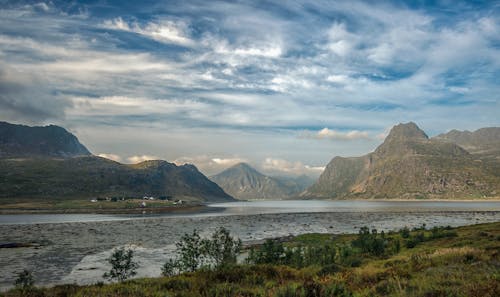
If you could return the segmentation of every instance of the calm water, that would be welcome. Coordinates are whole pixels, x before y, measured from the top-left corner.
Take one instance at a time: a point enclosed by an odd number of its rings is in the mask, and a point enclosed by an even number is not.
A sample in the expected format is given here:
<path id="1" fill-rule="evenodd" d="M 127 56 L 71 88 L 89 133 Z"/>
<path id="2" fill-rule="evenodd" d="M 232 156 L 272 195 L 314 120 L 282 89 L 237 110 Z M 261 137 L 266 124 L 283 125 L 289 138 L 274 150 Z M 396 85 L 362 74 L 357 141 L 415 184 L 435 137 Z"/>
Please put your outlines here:
<path id="1" fill-rule="evenodd" d="M 425 223 L 429 228 L 435 226 L 459 226 L 500 221 L 500 202 L 414 202 L 370 201 L 256 201 L 215 204 L 211 206 L 213 211 L 195 214 L 133 215 L 94 215 L 90 214 L 78 215 L 0 215 L 0 243 L 32 243 L 32 247 L 9 249 L 0 249 L 0 291 L 11 287 L 15 277 L 14 273 L 23 269 L 33 270 L 37 285 L 49 285 L 69 283 L 89 284 L 102 281 L 102 274 L 109 269 L 106 259 L 116 247 L 125 246 L 134 249 L 136 259 L 139 263 L 138 277 L 152 277 L 160 275 L 160 268 L 175 250 L 175 243 L 182 235 L 195 229 L 199 230 L 202 236 L 209 236 L 217 227 L 224 226 L 245 243 L 249 243 L 268 238 L 309 233 L 355 233 L 362 225 L 381 230 L 397 230 L 404 226 L 413 227 L 420 226 Z"/>
<path id="2" fill-rule="evenodd" d="M 200 217 L 234 215 L 275 214 L 284 213 L 310 213 L 333 212 L 445 212 L 468 211 L 500 211 L 500 201 L 457 202 L 453 201 L 448 202 L 438 201 L 335 201 L 309 200 L 274 200 L 272 201 L 232 202 L 228 203 L 209 204 L 209 207 L 216 208 L 212 211 L 202 213 L 182 214 L 147 214 L 139 215 L 135 214 L 121 215 L 91 214 L 32 214 L 10 215 L 0 215 L 0 224 L 33 224 L 54 223 L 87 222 L 115 221 L 165 217 Z"/>

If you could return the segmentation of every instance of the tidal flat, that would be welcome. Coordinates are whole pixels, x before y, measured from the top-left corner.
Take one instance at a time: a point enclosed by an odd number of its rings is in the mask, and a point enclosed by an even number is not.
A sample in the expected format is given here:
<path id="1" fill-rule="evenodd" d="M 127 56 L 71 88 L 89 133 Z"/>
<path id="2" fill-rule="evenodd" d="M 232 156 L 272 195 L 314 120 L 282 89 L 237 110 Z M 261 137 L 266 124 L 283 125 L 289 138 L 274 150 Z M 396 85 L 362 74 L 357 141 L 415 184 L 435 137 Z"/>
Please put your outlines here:
<path id="1" fill-rule="evenodd" d="M 160 268 L 168 258 L 172 257 L 176 242 L 183 234 L 196 229 L 204 236 L 208 236 L 217 228 L 222 226 L 230 230 L 233 235 L 240 238 L 247 245 L 264 239 L 311 233 L 328 233 L 332 234 L 355 233 L 362 225 L 386 231 L 399 229 L 403 227 L 420 227 L 424 223 L 427 227 L 440 226 L 461 226 L 500 221 L 500 211 L 496 210 L 488 211 L 483 210 L 403 211 L 300 212 L 290 213 L 241 214 L 225 215 L 154 217 L 109 221 L 66 222 L 62 223 L 5 224 L 0 225 L 0 243 L 27 243 L 32 246 L 0 249 L 0 288 L 4 290 L 12 287 L 16 272 L 26 269 L 33 271 L 37 285 L 46 286 L 58 284 L 90 284 L 103 281 L 102 274 L 109 269 L 106 259 L 115 247 L 128 246 L 134 249 L 136 259 L 140 266 L 137 277 L 155 277 L 160 275 Z"/>

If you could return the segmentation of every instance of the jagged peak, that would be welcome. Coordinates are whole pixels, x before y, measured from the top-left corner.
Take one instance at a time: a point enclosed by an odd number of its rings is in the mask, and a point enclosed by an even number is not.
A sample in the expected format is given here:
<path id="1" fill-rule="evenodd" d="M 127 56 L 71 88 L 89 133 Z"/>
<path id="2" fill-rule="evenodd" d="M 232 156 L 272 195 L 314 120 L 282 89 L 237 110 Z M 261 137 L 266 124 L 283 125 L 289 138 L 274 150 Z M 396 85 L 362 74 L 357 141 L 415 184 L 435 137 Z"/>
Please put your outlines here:
<path id="1" fill-rule="evenodd" d="M 401 123 L 393 127 L 390 132 L 385 141 L 385 142 L 390 141 L 394 141 L 417 140 L 425 140 L 429 139 L 426 133 L 422 130 L 413 122 L 406 123 Z"/>

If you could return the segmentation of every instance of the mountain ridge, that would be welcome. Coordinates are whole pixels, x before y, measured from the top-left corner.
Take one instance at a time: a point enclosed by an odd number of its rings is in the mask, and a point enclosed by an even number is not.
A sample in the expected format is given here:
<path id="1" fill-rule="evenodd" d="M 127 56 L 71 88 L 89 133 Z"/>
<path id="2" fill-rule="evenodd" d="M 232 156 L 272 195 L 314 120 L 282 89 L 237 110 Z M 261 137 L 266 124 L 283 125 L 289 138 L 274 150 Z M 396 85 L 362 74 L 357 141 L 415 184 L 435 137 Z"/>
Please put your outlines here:
<path id="1" fill-rule="evenodd" d="M 256 199 L 287 199 L 302 191 L 303 189 L 298 180 L 272 177 L 262 174 L 246 163 L 238 163 L 224 170 L 218 174 L 211 176 L 210 179 L 216 183 L 229 194 L 237 199 L 243 200 Z"/>
<path id="2" fill-rule="evenodd" d="M 0 121 L 0 158 L 46 157 L 60 157 L 65 158 L 79 156 L 88 156 L 92 154 L 84 145 L 79 142 L 78 138 L 64 128 L 54 125 L 32 127 L 24 125 L 18 125 Z"/>
<path id="3" fill-rule="evenodd" d="M 63 128 L 53 125 L 42 127 L 31 127 L 0 122 L 0 201 L 11 198 L 50 199 L 54 198 L 73 199 L 85 199 L 100 196 L 136 197 L 153 196 L 190 197 L 200 201 L 218 202 L 235 200 L 201 173 L 194 165 L 188 164 L 179 166 L 163 160 L 154 160 L 133 164 L 123 164 L 107 159 L 92 155 L 78 140 L 75 136 Z M 17 154 L 12 148 L 17 147 Z"/>
<path id="4" fill-rule="evenodd" d="M 301 194 L 301 198 L 331 198 L 336 199 L 369 198 L 435 199 L 474 198 L 500 195 L 499 183 L 500 179 L 500 172 L 494 162 L 492 166 L 482 164 L 482 160 L 476 160 L 474 155 L 452 141 L 443 141 L 437 138 L 429 138 L 415 123 L 411 123 L 395 125 L 384 142 L 372 152 L 363 156 L 346 158 L 342 157 L 333 157 L 316 183 Z"/>

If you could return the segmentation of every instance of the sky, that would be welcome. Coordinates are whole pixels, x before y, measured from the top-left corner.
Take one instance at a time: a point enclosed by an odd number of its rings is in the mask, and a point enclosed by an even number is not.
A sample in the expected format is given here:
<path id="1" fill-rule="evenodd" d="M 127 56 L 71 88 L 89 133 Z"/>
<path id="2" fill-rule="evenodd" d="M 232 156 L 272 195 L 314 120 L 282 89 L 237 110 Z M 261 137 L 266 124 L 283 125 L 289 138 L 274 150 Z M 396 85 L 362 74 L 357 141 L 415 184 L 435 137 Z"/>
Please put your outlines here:
<path id="1" fill-rule="evenodd" d="M 71 131 L 95 154 L 126 163 L 134 163 L 149 159 L 164 159 L 178 164 L 193 163 L 206 175 L 211 175 L 239 162 L 247 162 L 265 173 L 273 175 L 318 175 L 334 156 L 355 156 L 368 153 L 378 146 L 394 124 L 413 121 L 431 136 L 454 129 L 471 130 L 489 126 L 500 126 L 500 1 L 184 1 L 0 1 L 0 121 L 32 125 L 58 124 Z"/>

